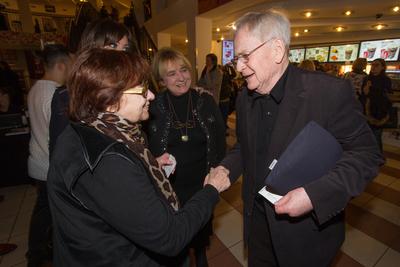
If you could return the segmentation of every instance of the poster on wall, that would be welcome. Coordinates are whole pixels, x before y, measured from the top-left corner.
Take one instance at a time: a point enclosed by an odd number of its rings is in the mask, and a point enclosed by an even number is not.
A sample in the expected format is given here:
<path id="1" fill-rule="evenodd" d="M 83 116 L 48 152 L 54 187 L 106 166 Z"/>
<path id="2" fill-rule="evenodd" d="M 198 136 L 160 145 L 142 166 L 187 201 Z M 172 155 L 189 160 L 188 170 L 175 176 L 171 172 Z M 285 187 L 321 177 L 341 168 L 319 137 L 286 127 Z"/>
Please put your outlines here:
<path id="1" fill-rule="evenodd" d="M 295 49 L 290 49 L 289 52 L 289 61 L 293 63 L 294 62 L 299 63 L 304 60 L 305 54 L 305 48 L 299 48 Z"/>
<path id="2" fill-rule="evenodd" d="M 334 45 L 330 47 L 329 62 L 340 62 L 353 61 L 357 58 L 358 54 L 359 44 L 347 44 L 345 45 Z"/>
<path id="3" fill-rule="evenodd" d="M 234 44 L 232 40 L 223 40 L 222 43 L 222 64 L 224 65 L 228 63 L 230 63 L 234 56 Z"/>
<path id="4" fill-rule="evenodd" d="M 394 61 L 398 60 L 400 45 L 400 39 L 386 39 L 388 40 L 383 40 L 367 41 L 361 42 L 359 57 L 367 58 L 367 61 L 373 61 L 374 59 L 381 58 L 385 59 L 387 61 Z"/>
<path id="5" fill-rule="evenodd" d="M 314 60 L 316 60 L 320 62 L 326 62 L 328 61 L 329 47 L 314 47 L 312 48 L 307 48 L 306 50 L 306 54 L 305 59 Z"/>

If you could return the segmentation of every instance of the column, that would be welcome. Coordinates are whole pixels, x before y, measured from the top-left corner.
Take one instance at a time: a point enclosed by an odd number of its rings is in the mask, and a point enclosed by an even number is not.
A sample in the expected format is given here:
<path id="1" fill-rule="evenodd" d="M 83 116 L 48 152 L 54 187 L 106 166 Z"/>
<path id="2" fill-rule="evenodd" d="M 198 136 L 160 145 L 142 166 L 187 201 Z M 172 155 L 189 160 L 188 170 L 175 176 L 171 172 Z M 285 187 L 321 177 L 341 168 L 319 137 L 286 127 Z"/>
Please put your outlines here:
<path id="1" fill-rule="evenodd" d="M 29 1 L 23 0 L 18 0 L 18 6 L 20 13 L 20 18 L 22 26 L 22 31 L 25 32 L 32 33 L 34 32 L 34 28 L 32 14 L 31 9 L 30 11 Z"/>
<path id="2" fill-rule="evenodd" d="M 171 35 L 167 33 L 164 33 L 161 32 L 157 33 L 157 45 L 158 49 L 162 48 L 163 47 L 171 47 Z"/>
<path id="3" fill-rule="evenodd" d="M 192 65 L 194 69 L 194 73 L 193 79 L 199 79 L 201 72 L 205 65 L 205 56 L 211 51 L 212 33 L 212 21 L 209 19 L 199 17 L 195 17 L 187 21 L 187 26 L 188 48 L 188 58 Z"/>

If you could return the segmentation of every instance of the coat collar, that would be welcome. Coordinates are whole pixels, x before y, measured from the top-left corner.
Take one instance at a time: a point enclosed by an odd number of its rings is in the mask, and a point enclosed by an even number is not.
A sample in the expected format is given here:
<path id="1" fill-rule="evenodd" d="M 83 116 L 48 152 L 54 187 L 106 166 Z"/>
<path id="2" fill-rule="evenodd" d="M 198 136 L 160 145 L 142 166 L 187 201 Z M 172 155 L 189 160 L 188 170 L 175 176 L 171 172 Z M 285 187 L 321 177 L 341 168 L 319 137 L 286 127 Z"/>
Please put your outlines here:
<path id="1" fill-rule="evenodd" d="M 103 155 L 110 147 L 119 142 L 107 136 L 102 134 L 94 128 L 88 126 L 81 123 L 71 123 L 71 126 L 75 131 L 78 135 L 80 139 L 85 160 L 90 169 L 93 170 L 96 166 L 100 160 Z"/>
<path id="2" fill-rule="evenodd" d="M 286 81 L 284 87 L 284 94 L 281 100 L 279 110 L 271 137 L 267 162 L 269 162 L 276 157 L 281 154 L 284 149 L 296 133 L 292 130 L 295 129 L 294 125 L 299 114 L 299 108 L 303 102 L 305 94 L 305 89 L 301 71 L 296 66 L 288 65 Z M 247 125 L 248 147 L 250 147 L 250 151 L 256 151 L 255 146 L 255 142 L 256 138 L 251 138 L 258 131 L 258 124 L 257 117 L 251 112 L 252 106 L 252 98 L 247 95 L 246 116 Z"/>
<path id="3" fill-rule="evenodd" d="M 287 80 L 285 87 L 285 95 L 281 103 L 276 121 L 271 137 L 271 141 L 269 149 L 269 156 L 271 160 L 281 154 L 286 147 L 293 138 L 296 133 L 294 131 L 297 119 L 299 115 L 299 108 L 303 103 L 305 95 L 305 90 L 304 83 L 302 79 L 303 75 L 301 74 L 301 70 L 294 66 L 289 65 Z"/>

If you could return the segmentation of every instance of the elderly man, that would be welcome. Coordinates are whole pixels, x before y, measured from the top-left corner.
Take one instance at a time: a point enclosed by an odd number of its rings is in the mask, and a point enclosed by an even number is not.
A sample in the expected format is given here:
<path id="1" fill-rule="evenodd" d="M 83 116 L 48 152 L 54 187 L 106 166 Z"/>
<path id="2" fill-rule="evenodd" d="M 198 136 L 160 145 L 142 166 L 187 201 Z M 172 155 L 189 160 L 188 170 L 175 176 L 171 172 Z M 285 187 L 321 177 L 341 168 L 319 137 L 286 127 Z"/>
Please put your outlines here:
<path id="1" fill-rule="evenodd" d="M 361 193 L 368 181 L 377 175 L 378 167 L 383 161 L 373 136 L 362 114 L 360 107 L 348 82 L 322 73 L 302 70 L 290 65 L 288 59 L 288 51 L 290 40 L 290 24 L 287 18 L 279 12 L 270 10 L 264 13 L 248 13 L 237 21 L 235 37 L 235 57 L 232 62 L 247 82 L 247 89 L 241 92 L 237 101 L 237 143 L 218 168 L 230 170 L 230 178 L 233 183 L 243 172 L 244 231 L 248 249 L 248 258 L 249 266 L 329 266 L 344 240 L 344 209 L 351 198 Z M 274 159 L 278 159 L 290 142 L 310 121 L 314 121 L 331 133 L 341 145 L 343 153 L 333 169 L 321 177 L 300 187 L 288 192 L 274 205 L 266 201 L 258 192 L 264 185 L 264 181 L 269 173 L 269 166 Z"/>

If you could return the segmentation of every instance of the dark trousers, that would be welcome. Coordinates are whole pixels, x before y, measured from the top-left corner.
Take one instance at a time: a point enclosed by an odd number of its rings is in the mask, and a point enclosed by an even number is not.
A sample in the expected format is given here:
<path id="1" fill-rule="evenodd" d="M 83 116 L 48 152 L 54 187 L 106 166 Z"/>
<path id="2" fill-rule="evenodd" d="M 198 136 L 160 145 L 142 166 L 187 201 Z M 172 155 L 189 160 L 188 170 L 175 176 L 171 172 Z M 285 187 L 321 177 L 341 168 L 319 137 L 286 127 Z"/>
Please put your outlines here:
<path id="1" fill-rule="evenodd" d="M 47 185 L 46 181 L 36 181 L 37 193 L 37 198 L 36 202 L 31 218 L 29 235 L 28 242 L 28 250 L 27 255 L 28 263 L 28 267 L 33 267 L 40 266 L 43 262 L 51 260 L 51 250 L 50 246 L 51 234 L 51 227 L 52 223 L 48 199 L 47 189 Z"/>
<path id="2" fill-rule="evenodd" d="M 250 221 L 249 228 L 248 251 L 248 267 L 277 267 L 279 266 L 274 252 L 268 224 L 265 212 L 265 208 L 263 202 L 263 200 L 257 197 L 255 203 L 255 208 L 254 206 L 252 217 Z"/>
<path id="3" fill-rule="evenodd" d="M 227 122 L 229 113 L 229 105 L 230 105 L 229 101 L 225 101 L 227 102 L 220 102 L 219 105 L 220 110 L 225 127 L 228 128 L 227 126 Z"/>
<path id="4" fill-rule="evenodd" d="M 374 135 L 381 152 L 383 152 L 383 145 L 382 138 L 383 128 L 379 128 L 371 127 L 371 129 Z"/>

